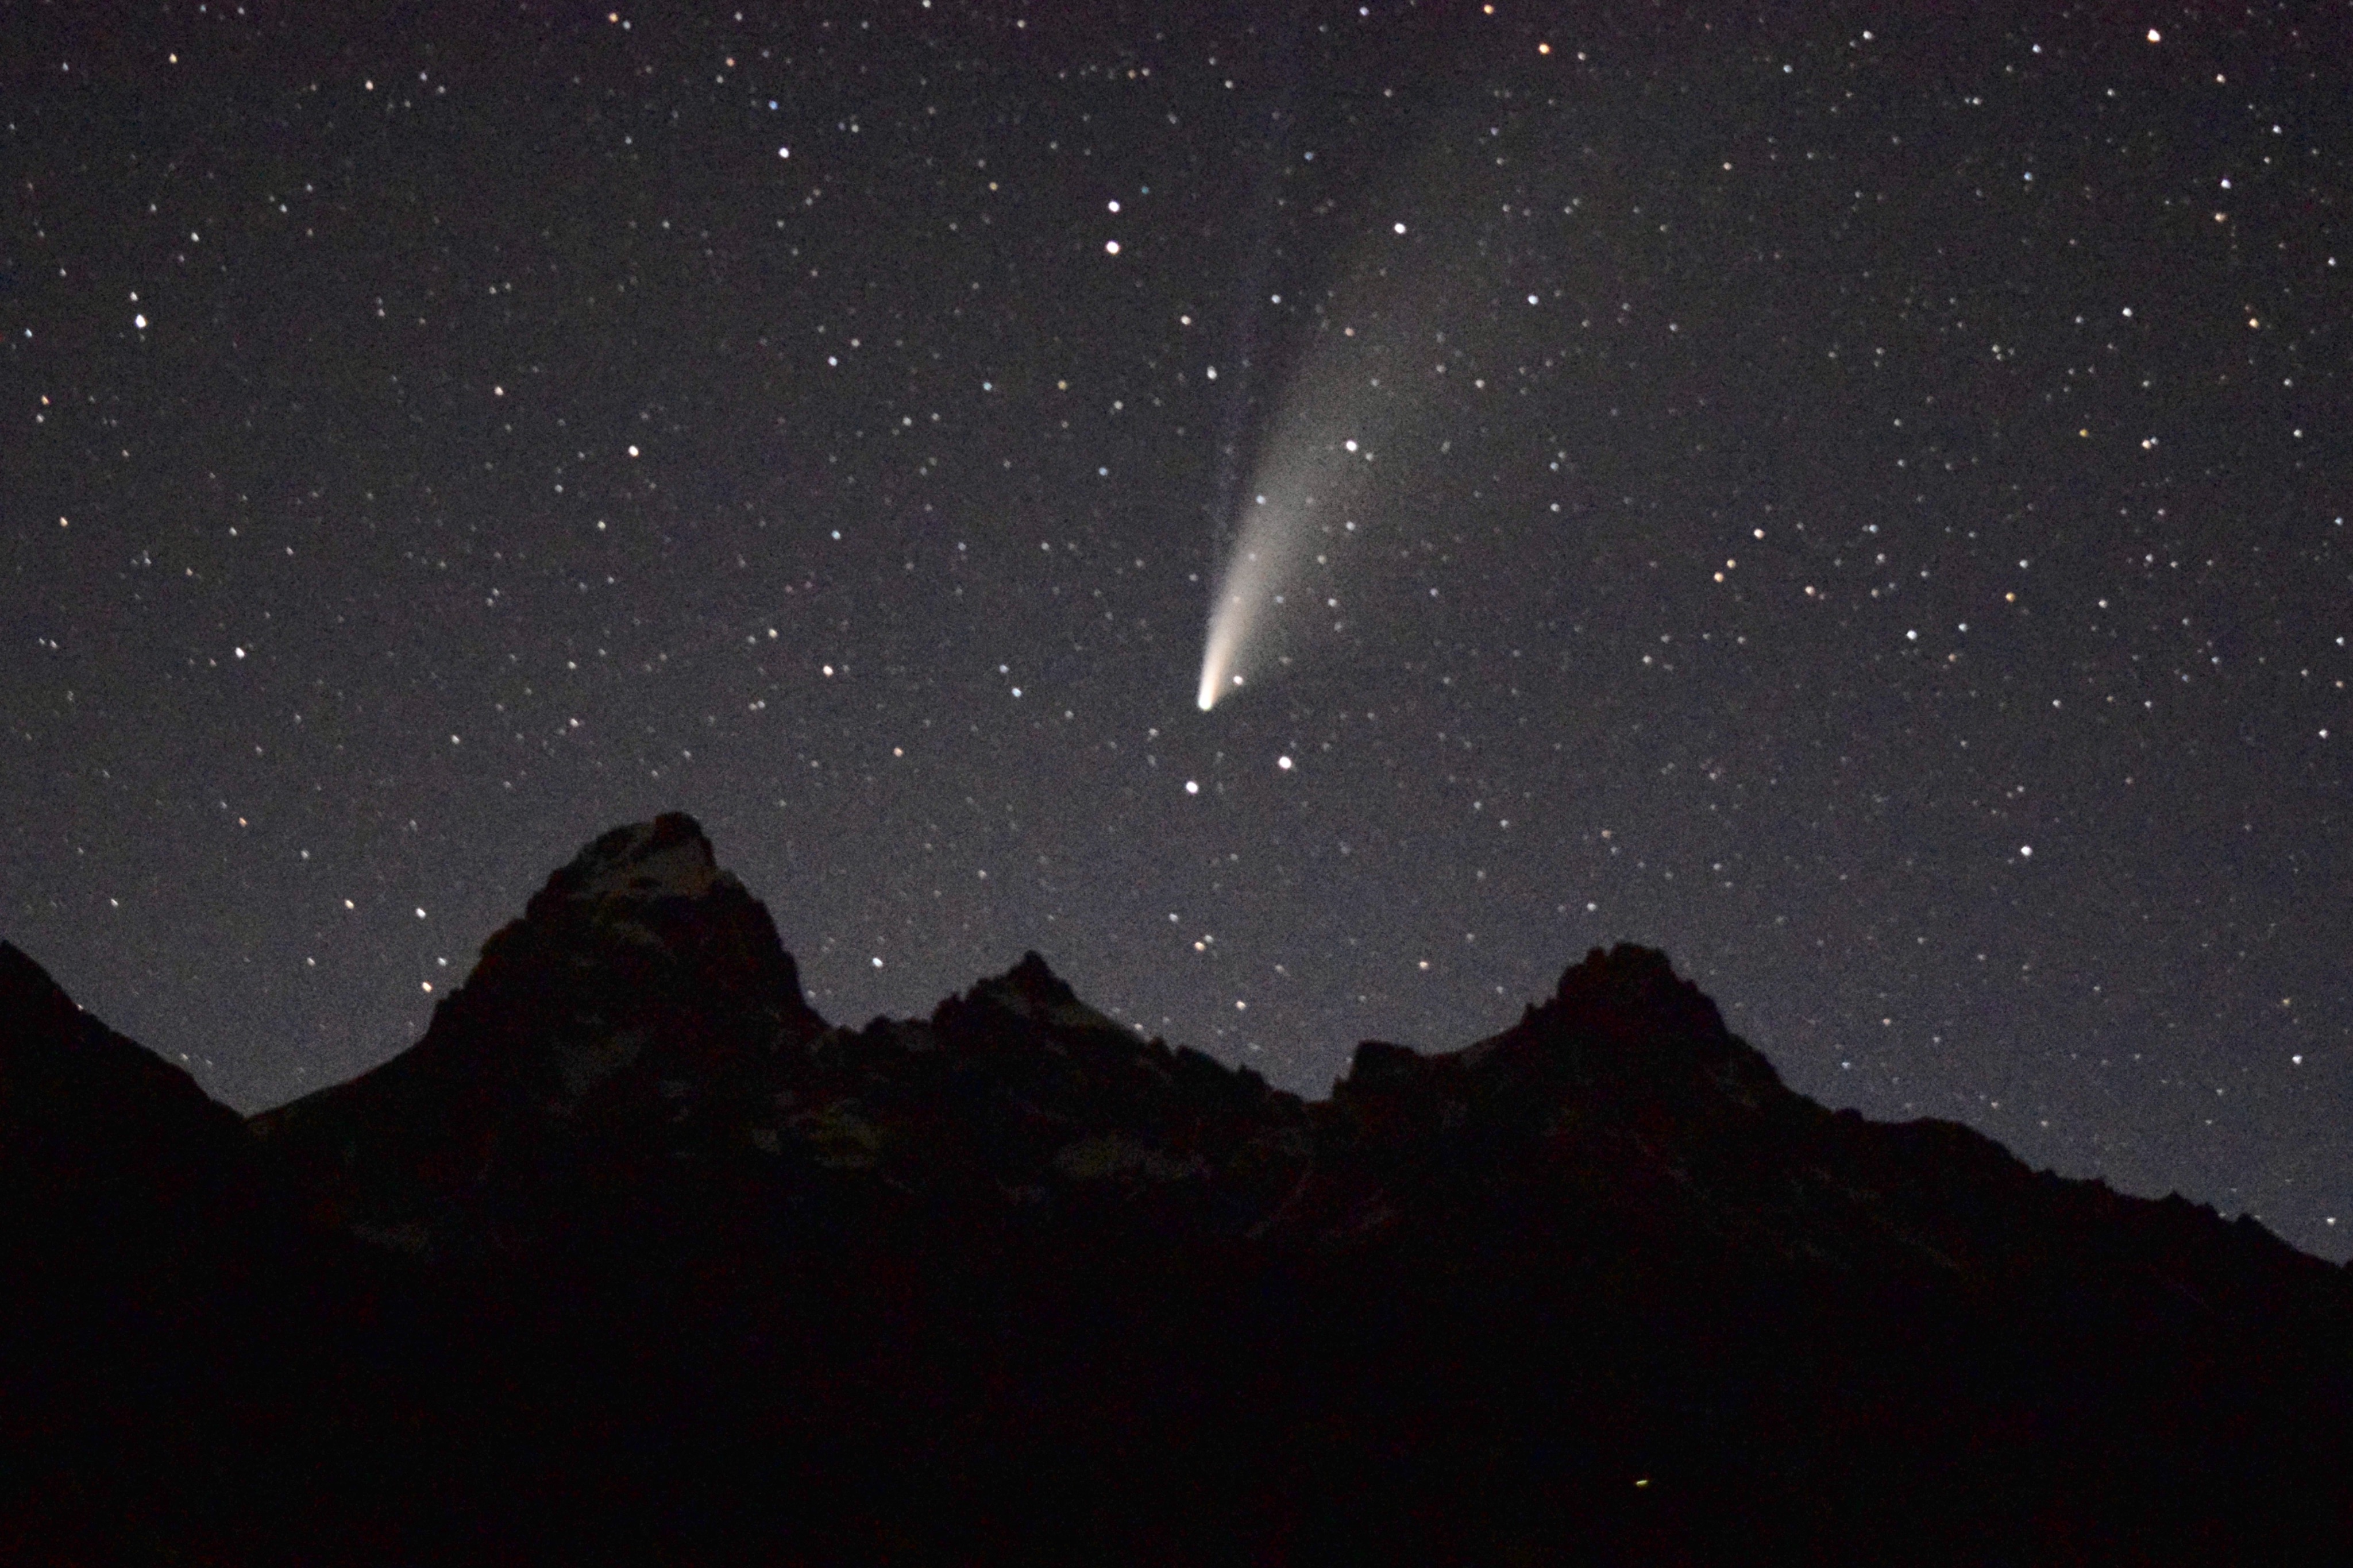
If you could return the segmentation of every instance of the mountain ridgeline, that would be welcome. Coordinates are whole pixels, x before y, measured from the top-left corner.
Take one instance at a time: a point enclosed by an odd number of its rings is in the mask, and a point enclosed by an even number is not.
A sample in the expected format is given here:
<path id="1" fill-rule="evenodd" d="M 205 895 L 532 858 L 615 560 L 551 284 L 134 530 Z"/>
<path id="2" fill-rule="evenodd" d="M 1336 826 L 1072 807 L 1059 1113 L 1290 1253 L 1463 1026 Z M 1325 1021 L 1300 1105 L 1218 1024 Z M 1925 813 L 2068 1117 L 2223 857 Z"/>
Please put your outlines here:
<path id="1" fill-rule="evenodd" d="M 1147 1039 L 1086 1005 L 1035 955 L 920 1018 L 831 1026 L 809 1007 L 767 910 L 723 869 L 693 820 L 672 815 L 599 837 L 495 935 L 414 1048 L 357 1079 L 240 1122 L 175 1068 L 81 1013 L 24 953 L 0 943 L 0 1556 L 11 1562 L 2346 1562 L 2353 1550 L 2353 1275 L 2177 1197 L 2154 1203 L 2028 1169 L 1987 1138 L 1946 1121 L 1876 1124 L 1797 1096 L 1660 952 L 1593 951 L 1511 1029 L 1444 1055 L 1368 1042 L 1326 1101 L 1307 1102 L 1199 1053 Z"/>

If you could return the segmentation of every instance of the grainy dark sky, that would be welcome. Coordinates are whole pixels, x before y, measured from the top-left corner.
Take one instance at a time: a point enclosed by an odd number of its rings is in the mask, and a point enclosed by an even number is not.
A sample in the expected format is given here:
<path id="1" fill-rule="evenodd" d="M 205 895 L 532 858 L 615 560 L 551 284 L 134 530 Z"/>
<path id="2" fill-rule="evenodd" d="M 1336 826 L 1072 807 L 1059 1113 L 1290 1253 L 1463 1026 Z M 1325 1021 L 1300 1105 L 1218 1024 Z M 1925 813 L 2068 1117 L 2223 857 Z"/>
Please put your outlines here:
<path id="1" fill-rule="evenodd" d="M 1880 1116 L 1956 1116 L 2058 1170 L 2244 1210 L 2330 1257 L 2353 1249 L 2348 530 L 2353 35 L 2344 6 L 1657 7 L 1446 5 L 583 6 L 29 4 L 0 4 L 1 927 L 92 1009 L 251 1110 L 343 1078 L 398 1050 L 545 875 L 604 826 L 683 807 L 775 915 L 828 1017 L 917 1011 L 1035 947 L 1106 1011 L 1320 1093 L 1361 1037 L 1453 1047 L 1503 1026 L 1593 942 L 1662 945 L 1800 1089 Z M 1240 518 L 1264 493 L 1295 552 L 1227 700 L 1195 709 L 1206 616 Z"/>

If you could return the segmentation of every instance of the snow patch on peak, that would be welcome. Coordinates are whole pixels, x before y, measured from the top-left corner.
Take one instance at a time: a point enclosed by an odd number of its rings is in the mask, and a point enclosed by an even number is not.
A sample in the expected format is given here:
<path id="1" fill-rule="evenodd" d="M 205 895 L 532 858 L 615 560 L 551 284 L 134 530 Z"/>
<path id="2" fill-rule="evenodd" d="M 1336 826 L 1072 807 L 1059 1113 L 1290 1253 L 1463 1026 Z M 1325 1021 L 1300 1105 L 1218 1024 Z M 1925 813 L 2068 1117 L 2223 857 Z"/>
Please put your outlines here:
<path id="1" fill-rule="evenodd" d="M 624 863 L 601 867 L 578 889 L 579 896 L 589 898 L 621 897 L 700 897 L 708 895 L 718 883 L 721 875 L 706 844 L 681 843 L 652 849 Z"/>
<path id="2" fill-rule="evenodd" d="M 694 819 L 683 814 L 668 814 L 651 822 L 619 827 L 596 840 L 557 879 L 564 897 L 589 901 L 611 899 L 706 898 L 733 879 L 717 866 L 712 846 Z"/>

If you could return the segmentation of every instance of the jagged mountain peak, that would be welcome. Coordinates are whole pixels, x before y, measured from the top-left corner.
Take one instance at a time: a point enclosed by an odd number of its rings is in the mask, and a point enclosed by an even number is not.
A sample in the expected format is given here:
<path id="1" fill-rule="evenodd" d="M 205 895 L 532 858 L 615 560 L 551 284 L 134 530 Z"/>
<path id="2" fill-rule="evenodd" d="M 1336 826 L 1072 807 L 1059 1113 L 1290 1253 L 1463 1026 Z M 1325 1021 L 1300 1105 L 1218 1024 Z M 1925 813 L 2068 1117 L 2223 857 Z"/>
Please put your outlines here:
<path id="1" fill-rule="evenodd" d="M 720 864 L 699 822 L 684 813 L 670 813 L 602 834 L 553 876 L 528 902 L 523 918 L 502 929 L 485 944 L 480 963 L 452 1003 L 525 953 L 564 953 L 574 970 L 617 965 L 641 985 L 659 972 L 726 995 L 733 1003 L 779 1007 L 797 1035 L 822 1026 L 801 995 L 797 966 L 786 951 L 767 909 Z"/>
<path id="2" fill-rule="evenodd" d="M 582 1158 L 611 1163 L 614 1180 L 643 1160 L 687 1155 L 709 1142 L 777 1070 L 779 1058 L 824 1033 L 767 909 L 717 863 L 708 838 L 691 816 L 670 814 L 600 835 L 528 900 L 525 914 L 491 935 L 465 983 L 439 1005 L 418 1045 L 361 1077 L 258 1116 L 253 1123 L 356 1228 L 435 1247 L 483 1231 L 483 1193 L 527 1191 L 567 1180 Z"/>
<path id="3" fill-rule="evenodd" d="M 1457 1051 L 1428 1054 L 1375 1040 L 1360 1045 L 1338 1089 L 1357 1094 L 1458 1079 L 1494 1091 L 1531 1078 L 1546 1082 L 1547 1096 L 1605 1084 L 1678 1097 L 1693 1092 L 1725 1094 L 1753 1107 L 1770 1100 L 1792 1098 L 1763 1055 L 1727 1029 L 1716 1006 L 1694 983 L 1676 974 L 1668 954 L 1651 948 L 1622 942 L 1607 951 L 1597 947 L 1565 971 L 1551 999 L 1530 1006 L 1513 1027 Z"/>
<path id="4" fill-rule="evenodd" d="M 1788 1095 L 1777 1070 L 1762 1054 L 1727 1028 L 1716 1005 L 1693 982 L 1677 974 L 1667 953 L 1628 942 L 1605 952 L 1598 948 L 1565 971 L 1550 1003 L 1533 1010 L 1526 1024 L 1533 1032 L 1551 1041 L 1575 1041 L 1580 1066 L 1587 1075 L 1669 1081 L 1699 1076 L 1719 1090 L 1752 1106 Z"/>
<path id="5" fill-rule="evenodd" d="M 650 821 L 619 826 L 598 837 L 554 876 L 530 903 L 529 915 L 544 916 L 559 904 L 707 898 L 723 886 L 741 887 L 733 876 L 719 868 L 712 844 L 696 819 L 686 813 L 666 813 Z"/>
<path id="6" fill-rule="evenodd" d="M 1719 1011 L 1694 983 L 1676 974 L 1668 953 L 1635 943 L 1620 943 L 1608 950 L 1591 948 L 1582 961 L 1566 968 L 1556 988 L 1554 1003 L 1571 1012 L 1605 1011 L 1620 1014 L 1640 1014 L 1654 1023 L 1669 1023 L 1693 1034 L 1723 1034 L 1724 1026 Z"/>
<path id="7" fill-rule="evenodd" d="M 1134 1031 L 1079 999 L 1073 988 L 1052 971 L 1045 959 L 1033 949 L 1003 975 L 977 982 L 960 1000 L 965 1006 L 995 1006 L 1024 1022 L 1060 1030 L 1110 1031 L 1131 1037 Z"/>
<path id="8" fill-rule="evenodd" d="M 464 983 L 438 1006 L 424 1041 L 379 1072 L 416 1058 L 442 1071 L 503 1075 L 552 1067 L 569 1108 L 658 1034 L 671 1049 L 705 1058 L 808 1039 L 826 1026 L 802 994 L 797 970 L 766 908 L 717 862 L 711 844 L 694 817 L 673 812 L 597 837 L 530 899 L 523 916 L 493 932 Z M 583 1061 L 575 1036 L 637 1042 L 624 1049 L 601 1045 Z"/>

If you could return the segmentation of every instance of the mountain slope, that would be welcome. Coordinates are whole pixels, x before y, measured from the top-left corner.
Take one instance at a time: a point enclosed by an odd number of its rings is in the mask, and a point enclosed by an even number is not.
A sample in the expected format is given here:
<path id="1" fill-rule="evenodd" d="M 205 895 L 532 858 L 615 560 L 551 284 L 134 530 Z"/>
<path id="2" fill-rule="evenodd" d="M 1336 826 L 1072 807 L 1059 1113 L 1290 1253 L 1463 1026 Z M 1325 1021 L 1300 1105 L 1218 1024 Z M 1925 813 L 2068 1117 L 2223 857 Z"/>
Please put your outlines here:
<path id="1" fill-rule="evenodd" d="M 164 1558 L 195 1549 L 235 1556 L 244 1538 L 233 1517 L 252 1470 L 224 1474 L 221 1451 L 282 1455 L 284 1392 L 265 1349 L 280 1302 L 306 1316 L 329 1272 L 294 1226 L 283 1194 L 272 1188 L 238 1116 L 207 1098 L 189 1076 L 86 1015 L 21 951 L 0 942 L 0 1557 L 12 1561 Z"/>

